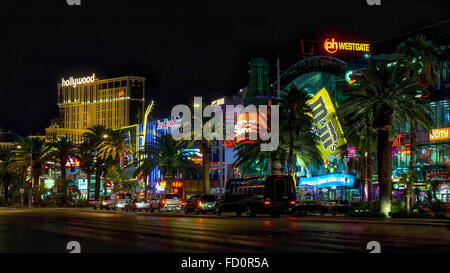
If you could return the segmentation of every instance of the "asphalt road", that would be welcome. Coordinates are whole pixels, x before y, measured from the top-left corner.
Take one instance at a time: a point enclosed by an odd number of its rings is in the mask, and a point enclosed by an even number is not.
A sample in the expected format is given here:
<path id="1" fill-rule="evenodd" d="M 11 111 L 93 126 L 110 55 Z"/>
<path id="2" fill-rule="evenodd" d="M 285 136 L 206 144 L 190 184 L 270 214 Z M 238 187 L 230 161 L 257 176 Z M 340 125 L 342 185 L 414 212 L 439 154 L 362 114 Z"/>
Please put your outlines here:
<path id="1" fill-rule="evenodd" d="M 79 241 L 82 252 L 144 252 L 253 253 L 276 252 L 369 252 L 366 248 L 368 241 L 379 241 L 382 252 L 450 252 L 450 229 L 446 223 L 434 226 L 425 224 L 391 224 L 387 222 L 351 220 L 343 221 L 344 217 L 292 217 L 286 216 L 275 219 L 264 217 L 251 218 L 234 216 L 194 215 L 187 217 L 181 214 L 159 214 L 101 211 L 90 209 L 4 209 L 0 208 L 0 252 L 69 252 L 66 248 L 68 241 Z"/>

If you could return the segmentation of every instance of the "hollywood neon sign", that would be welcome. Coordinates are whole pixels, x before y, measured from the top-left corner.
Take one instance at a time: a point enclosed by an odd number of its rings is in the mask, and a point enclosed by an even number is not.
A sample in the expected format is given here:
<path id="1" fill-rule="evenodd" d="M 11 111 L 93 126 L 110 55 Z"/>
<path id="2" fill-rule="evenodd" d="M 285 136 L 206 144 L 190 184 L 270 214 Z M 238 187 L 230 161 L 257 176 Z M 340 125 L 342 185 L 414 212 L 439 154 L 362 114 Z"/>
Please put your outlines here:
<path id="1" fill-rule="evenodd" d="M 329 53 L 333 54 L 335 53 L 339 50 L 349 51 L 366 52 L 370 52 L 370 44 L 361 43 L 349 42 L 341 42 L 337 41 L 333 38 L 329 38 L 325 40 L 324 45 L 325 50 Z"/>
<path id="2" fill-rule="evenodd" d="M 75 78 L 71 77 L 70 78 L 66 80 L 63 77 L 62 80 L 62 85 L 63 87 L 68 86 L 73 86 L 74 88 L 78 85 L 83 84 L 93 83 L 95 80 L 95 73 L 90 76 L 79 78 L 73 79 Z"/>

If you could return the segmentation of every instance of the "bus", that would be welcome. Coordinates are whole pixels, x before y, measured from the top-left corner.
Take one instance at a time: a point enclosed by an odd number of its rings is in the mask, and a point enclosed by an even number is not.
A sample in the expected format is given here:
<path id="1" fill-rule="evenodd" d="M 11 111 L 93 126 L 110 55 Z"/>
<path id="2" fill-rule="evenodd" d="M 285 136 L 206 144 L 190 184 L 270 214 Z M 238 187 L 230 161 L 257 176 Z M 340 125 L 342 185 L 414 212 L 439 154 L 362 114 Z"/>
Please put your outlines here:
<path id="1" fill-rule="evenodd" d="M 269 214 L 273 217 L 277 217 L 291 208 L 294 208 L 296 203 L 296 193 L 294 180 L 292 176 L 288 175 L 271 175 L 267 176 L 262 176 L 229 180 L 226 184 L 225 194 L 222 198 L 217 200 L 215 208 L 217 217 L 224 212 L 235 212 L 237 216 L 241 216 L 244 212 L 248 217 L 253 217 L 257 214 Z"/>

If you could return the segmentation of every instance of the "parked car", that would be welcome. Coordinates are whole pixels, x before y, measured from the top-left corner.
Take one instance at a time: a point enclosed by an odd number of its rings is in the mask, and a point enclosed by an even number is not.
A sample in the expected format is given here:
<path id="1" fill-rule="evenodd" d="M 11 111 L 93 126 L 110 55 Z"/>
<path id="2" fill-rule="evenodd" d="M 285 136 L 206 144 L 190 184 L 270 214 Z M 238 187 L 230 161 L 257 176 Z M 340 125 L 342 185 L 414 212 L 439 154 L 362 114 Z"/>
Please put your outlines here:
<path id="1" fill-rule="evenodd" d="M 350 208 L 350 202 L 347 200 L 335 200 L 337 201 L 330 202 L 331 211 L 332 215 L 336 215 L 337 213 L 341 213 L 347 215 L 348 215 Z"/>
<path id="2" fill-rule="evenodd" d="M 117 194 L 116 195 L 116 200 L 115 209 L 120 209 L 125 210 L 125 208 L 127 201 L 131 200 L 131 194 L 127 193 L 119 193 Z"/>
<path id="3" fill-rule="evenodd" d="M 107 196 L 102 199 L 97 201 L 93 201 L 93 208 L 95 209 L 99 208 L 101 210 L 105 209 L 108 210 L 115 208 L 115 200 L 110 197 L 111 196 Z"/>
<path id="4" fill-rule="evenodd" d="M 161 212 L 166 211 L 176 211 L 181 212 L 182 208 L 183 201 L 180 199 L 179 194 L 175 193 L 171 193 L 173 194 L 165 194 L 161 196 L 157 197 L 152 197 L 152 199 L 150 202 L 150 211 L 153 212 L 157 210 Z"/>
<path id="5" fill-rule="evenodd" d="M 133 199 L 128 199 L 125 205 L 125 209 L 126 211 L 130 210 L 134 212 L 135 210 L 140 211 L 144 210 L 148 212 L 150 209 L 150 202 L 146 200 L 143 198 L 137 198 Z"/>
<path id="6" fill-rule="evenodd" d="M 195 212 L 193 213 L 198 214 L 200 213 L 204 214 L 207 212 L 213 212 L 215 211 L 215 207 L 216 197 L 213 195 L 196 195 L 187 200 L 187 201 L 184 207 L 184 213 L 187 214 L 190 212 Z"/>
<path id="7" fill-rule="evenodd" d="M 263 176 L 235 179 L 227 181 L 225 193 L 223 198 L 217 200 L 216 205 L 216 215 L 220 216 L 222 212 L 235 212 L 238 217 L 243 213 L 250 217 L 254 217 L 257 213 L 264 214 L 269 214 L 273 217 L 277 217 L 282 213 L 286 212 L 290 208 L 295 206 L 295 198 L 296 194 L 294 181 L 291 175 L 270 175 L 268 176 Z"/>
<path id="8" fill-rule="evenodd" d="M 295 206 L 294 210 L 294 214 L 298 214 L 302 215 L 302 214 L 306 215 L 310 213 L 312 214 L 319 213 L 322 215 L 329 212 L 330 211 L 330 207 L 327 203 L 317 200 L 310 200 L 308 201 L 304 201 L 300 202 Z"/>

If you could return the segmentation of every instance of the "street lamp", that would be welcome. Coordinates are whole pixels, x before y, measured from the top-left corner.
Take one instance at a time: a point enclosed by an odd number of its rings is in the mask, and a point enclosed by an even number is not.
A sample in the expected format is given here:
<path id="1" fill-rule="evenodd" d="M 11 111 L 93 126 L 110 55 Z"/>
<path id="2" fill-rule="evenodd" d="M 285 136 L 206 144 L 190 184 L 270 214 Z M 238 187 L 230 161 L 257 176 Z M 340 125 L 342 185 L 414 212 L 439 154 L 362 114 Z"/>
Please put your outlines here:
<path id="1" fill-rule="evenodd" d="M 103 138 L 107 139 L 105 138 L 108 138 L 108 136 L 109 135 L 105 134 L 104 133 Z"/>

